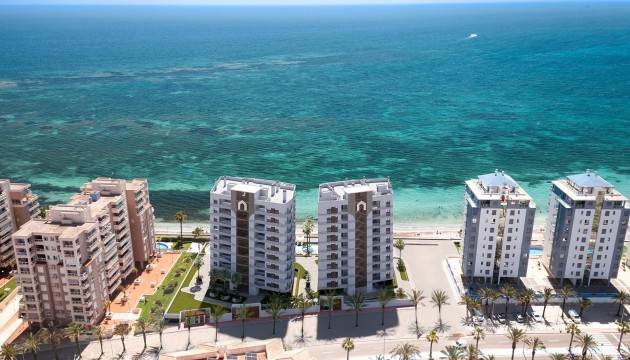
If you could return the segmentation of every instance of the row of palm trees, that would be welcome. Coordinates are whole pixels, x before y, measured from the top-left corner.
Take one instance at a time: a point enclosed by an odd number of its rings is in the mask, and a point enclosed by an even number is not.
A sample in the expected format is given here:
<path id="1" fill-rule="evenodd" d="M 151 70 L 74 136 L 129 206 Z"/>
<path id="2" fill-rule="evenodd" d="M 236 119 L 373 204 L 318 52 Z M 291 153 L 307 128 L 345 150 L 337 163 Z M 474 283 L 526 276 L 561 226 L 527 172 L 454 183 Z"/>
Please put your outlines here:
<path id="1" fill-rule="evenodd" d="M 472 333 L 476 342 L 463 349 L 453 345 L 447 346 L 441 351 L 442 357 L 448 360 L 474 360 L 478 359 L 481 353 L 479 349 L 479 340 L 484 338 L 485 334 L 482 328 L 476 327 Z M 544 350 L 547 348 L 539 337 L 528 337 L 525 331 L 513 327 L 506 335 L 511 344 L 512 351 L 511 358 L 513 360 L 518 343 L 523 342 L 531 352 L 531 359 L 534 360 L 538 350 Z M 576 323 L 566 329 L 571 332 L 570 350 L 573 344 L 574 335 L 577 335 L 576 343 L 581 349 L 581 359 L 587 359 L 587 355 L 591 354 L 599 349 L 598 345 L 593 336 L 587 334 L 581 335 Z M 420 356 L 420 350 L 418 346 L 407 343 L 403 343 L 398 345 L 390 351 L 390 355 L 398 356 L 402 360 L 410 360 Z M 436 331 L 433 330 L 426 335 L 426 340 L 430 342 L 429 359 L 433 359 L 433 344 L 439 342 L 439 337 Z M 350 338 L 345 338 L 340 346 L 346 351 L 348 360 L 351 351 L 355 349 L 354 341 Z M 553 360 L 569 360 L 569 355 L 562 353 L 553 353 L 548 356 Z M 487 355 L 482 359 L 487 360 L 495 360 L 495 355 Z M 383 355 L 379 355 L 376 359 L 384 359 Z"/>
<path id="2" fill-rule="evenodd" d="M 545 318 L 546 308 L 551 299 L 559 295 L 562 299 L 562 317 L 564 317 L 565 307 L 570 298 L 578 294 L 571 286 L 566 286 L 556 291 L 552 288 L 545 288 L 538 293 L 531 289 L 526 289 L 519 291 L 515 288 L 509 285 L 504 285 L 498 290 L 488 287 L 481 288 L 477 293 L 480 299 L 474 299 L 467 295 L 462 298 L 461 305 L 465 305 L 469 311 L 481 310 L 481 300 L 485 301 L 485 313 L 493 318 L 495 302 L 501 297 L 506 298 L 505 307 L 505 313 L 507 313 L 510 300 L 514 299 L 521 305 L 521 313 L 524 317 L 526 311 L 530 304 L 537 299 L 538 295 L 542 296 L 543 304 L 543 310 L 542 317 Z M 577 301 L 580 307 L 580 316 L 582 316 L 584 310 L 591 308 L 593 304 L 589 298 L 583 297 Z M 630 302 L 630 295 L 626 294 L 625 303 Z M 491 312 L 487 311 L 491 302 Z M 526 316 L 528 323 L 530 319 Z"/>

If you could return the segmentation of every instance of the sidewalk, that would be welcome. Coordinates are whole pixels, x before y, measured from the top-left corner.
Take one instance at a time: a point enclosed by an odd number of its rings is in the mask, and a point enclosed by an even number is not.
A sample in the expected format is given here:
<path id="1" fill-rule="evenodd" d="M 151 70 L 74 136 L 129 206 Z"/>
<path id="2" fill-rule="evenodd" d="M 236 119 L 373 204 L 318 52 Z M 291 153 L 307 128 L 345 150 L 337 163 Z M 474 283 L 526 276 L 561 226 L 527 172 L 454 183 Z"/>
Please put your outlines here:
<path id="1" fill-rule="evenodd" d="M 15 331 L 19 329 L 22 323 L 22 319 L 19 318 L 19 302 L 22 296 L 16 296 L 0 313 L 0 344 L 4 344 L 8 340 L 11 338 Z"/>

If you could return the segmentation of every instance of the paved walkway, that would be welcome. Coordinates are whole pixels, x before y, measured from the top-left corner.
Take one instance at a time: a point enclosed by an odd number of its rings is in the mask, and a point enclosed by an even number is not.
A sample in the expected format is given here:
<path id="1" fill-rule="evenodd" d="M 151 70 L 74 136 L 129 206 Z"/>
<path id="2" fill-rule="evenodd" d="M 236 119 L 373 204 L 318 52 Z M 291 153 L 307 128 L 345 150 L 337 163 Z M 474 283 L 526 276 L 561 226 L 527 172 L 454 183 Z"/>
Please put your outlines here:
<path id="1" fill-rule="evenodd" d="M 112 302 L 109 310 L 113 313 L 130 313 L 136 306 L 142 296 L 154 294 L 157 289 L 172 267 L 176 262 L 180 255 L 179 253 L 163 253 L 161 258 L 155 258 L 152 262 L 153 266 L 153 270 L 144 269 L 137 277 L 138 282 L 132 279 L 131 283 L 127 282 L 128 288 L 126 292 L 127 297 L 127 301 L 123 302 L 122 299 L 124 295 L 121 291 Z M 162 275 L 162 268 L 164 272 Z"/>
<path id="2" fill-rule="evenodd" d="M 315 263 L 318 258 L 318 254 L 312 254 L 308 257 L 302 256 L 296 256 L 296 262 L 303 266 L 305 270 L 309 272 L 311 278 L 310 282 L 311 290 L 314 292 L 318 290 L 318 264 Z M 300 279 L 298 294 L 306 294 L 306 279 Z"/>
<path id="3" fill-rule="evenodd" d="M 0 344 L 3 344 L 9 340 L 18 336 L 22 333 L 18 331 L 18 334 L 14 335 L 23 325 L 23 321 L 19 317 L 19 302 L 22 297 L 18 295 L 10 302 L 7 305 L 0 313 Z"/>

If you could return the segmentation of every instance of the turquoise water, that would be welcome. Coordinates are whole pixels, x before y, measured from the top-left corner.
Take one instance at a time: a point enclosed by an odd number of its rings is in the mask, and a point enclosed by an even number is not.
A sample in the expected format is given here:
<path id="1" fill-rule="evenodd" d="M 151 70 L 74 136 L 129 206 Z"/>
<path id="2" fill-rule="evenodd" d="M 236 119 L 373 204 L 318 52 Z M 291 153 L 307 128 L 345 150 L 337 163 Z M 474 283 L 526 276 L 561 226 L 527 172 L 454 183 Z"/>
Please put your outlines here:
<path id="1" fill-rule="evenodd" d="M 171 219 L 177 210 L 184 209 L 194 221 L 208 218 L 208 190 L 220 174 L 277 179 L 298 184 L 298 214 L 301 219 L 316 212 L 317 184 L 347 178 L 389 176 L 395 188 L 396 224 L 450 224 L 462 221 L 463 181 L 498 168 L 512 175 L 534 198 L 542 212 L 546 210 L 549 181 L 590 167 L 630 195 L 630 25 L 630 3 L 563 4 L 289 8 L 0 7 L 0 177 L 30 182 L 46 204 L 64 201 L 86 181 L 97 176 L 147 177 L 158 218 Z"/>

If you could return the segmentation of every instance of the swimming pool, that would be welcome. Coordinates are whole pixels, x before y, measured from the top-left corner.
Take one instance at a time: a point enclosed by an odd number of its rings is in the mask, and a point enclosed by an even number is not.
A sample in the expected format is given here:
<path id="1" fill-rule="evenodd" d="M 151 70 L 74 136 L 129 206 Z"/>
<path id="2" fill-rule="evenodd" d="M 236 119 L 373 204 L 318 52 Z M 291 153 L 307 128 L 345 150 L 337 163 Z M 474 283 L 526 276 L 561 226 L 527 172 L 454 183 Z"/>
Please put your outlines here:
<path id="1" fill-rule="evenodd" d="M 171 247 L 168 244 L 160 242 L 156 243 L 157 250 L 161 252 L 168 250 Z"/>
<path id="2" fill-rule="evenodd" d="M 543 255 L 543 249 L 541 248 L 530 248 L 529 256 L 532 257 L 539 257 Z"/>
<path id="3" fill-rule="evenodd" d="M 309 249 L 311 254 L 318 254 L 318 244 L 312 244 L 308 246 L 308 250 Z M 303 246 L 302 249 L 302 250 L 305 254 L 307 251 L 307 246 Z"/>

